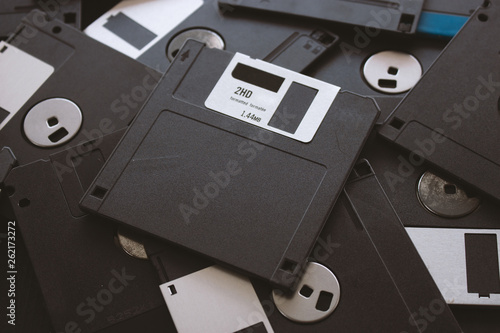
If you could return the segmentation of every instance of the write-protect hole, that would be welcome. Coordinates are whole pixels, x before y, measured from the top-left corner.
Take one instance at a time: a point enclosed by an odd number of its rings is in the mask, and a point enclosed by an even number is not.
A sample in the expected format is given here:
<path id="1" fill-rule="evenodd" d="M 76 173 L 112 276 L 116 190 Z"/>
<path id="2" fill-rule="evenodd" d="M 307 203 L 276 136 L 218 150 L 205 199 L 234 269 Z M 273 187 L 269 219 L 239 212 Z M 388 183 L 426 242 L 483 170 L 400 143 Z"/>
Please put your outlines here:
<path id="1" fill-rule="evenodd" d="M 388 68 L 388 74 L 393 75 L 397 75 L 399 71 L 399 69 L 395 67 L 392 67 L 392 66 Z"/>
<path id="2" fill-rule="evenodd" d="M 487 8 L 491 6 L 491 1 L 487 0 L 485 0 L 482 5 L 483 8 Z"/>
<path id="3" fill-rule="evenodd" d="M 316 304 L 316 309 L 320 311 L 325 312 L 329 310 L 333 299 L 333 294 L 329 292 L 323 291 L 321 291 L 320 295 Z"/>
<path id="4" fill-rule="evenodd" d="M 484 22 L 488 21 L 489 18 L 488 15 L 484 14 L 479 14 L 478 17 L 479 21 Z"/>
<path id="5" fill-rule="evenodd" d="M 56 143 L 60 141 L 70 133 L 63 127 L 64 128 L 61 128 L 49 136 L 49 140 L 54 143 Z"/>
<path id="6" fill-rule="evenodd" d="M 285 260 L 281 267 L 281 271 L 282 270 L 289 273 L 293 274 L 295 271 L 297 267 L 297 263 L 294 262 L 289 260 Z"/>
<path id="7" fill-rule="evenodd" d="M 74 12 L 64 13 L 64 22 L 68 24 L 71 24 L 76 22 L 77 15 Z"/>
<path id="8" fill-rule="evenodd" d="M 444 189 L 445 193 L 449 195 L 453 195 L 457 193 L 457 187 L 455 185 L 451 184 L 446 184 L 445 186 L 444 184 Z"/>
<path id="9" fill-rule="evenodd" d="M 30 204 L 30 200 L 26 198 L 21 199 L 18 203 L 19 207 L 24 208 L 29 206 Z"/>
<path id="10" fill-rule="evenodd" d="M 319 30 L 316 30 L 312 35 L 312 37 L 321 43 L 325 45 L 329 45 L 333 43 L 334 42 L 336 38 L 333 36 L 329 34 Z"/>
<path id="11" fill-rule="evenodd" d="M 391 126 L 399 130 L 404 126 L 405 122 L 398 118 L 393 118 L 389 124 Z"/>
<path id="12" fill-rule="evenodd" d="M 59 122 L 57 118 L 58 117 L 52 117 L 47 120 L 47 123 L 49 127 L 53 127 L 57 125 Z"/>
<path id="13" fill-rule="evenodd" d="M 373 172 L 369 164 L 365 161 L 363 161 L 363 162 L 355 166 L 355 170 L 359 177 L 361 177 L 373 174 Z"/>
<path id="14" fill-rule="evenodd" d="M 415 16 L 410 14 L 403 14 L 399 23 L 398 30 L 404 32 L 410 32 L 414 22 L 415 18 Z"/>
<path id="15" fill-rule="evenodd" d="M 15 188 L 12 186 L 7 186 L 5 187 L 5 191 L 7 195 L 8 196 L 12 196 L 15 192 Z"/>
<path id="16" fill-rule="evenodd" d="M 108 190 L 98 186 L 97 185 L 91 193 L 91 197 L 92 196 L 98 199 L 103 199 L 106 194 Z"/>
<path id="17" fill-rule="evenodd" d="M 86 148 L 93 145 L 96 141 L 95 139 L 90 141 L 89 141 L 82 144 L 82 146 Z"/>
<path id="18" fill-rule="evenodd" d="M 62 30 L 62 28 L 58 26 L 55 26 L 52 30 L 53 33 L 56 34 L 60 33 Z"/>
<path id="19" fill-rule="evenodd" d="M 380 88 L 386 88 L 393 89 L 397 88 L 397 82 L 396 80 L 380 79 L 379 78 L 378 84 Z"/>
<path id="20" fill-rule="evenodd" d="M 299 294 L 305 297 L 305 298 L 309 298 L 312 294 L 314 290 L 310 287 L 306 285 L 304 285 L 299 292 Z"/>
<path id="21" fill-rule="evenodd" d="M 170 285 L 169 287 L 168 285 L 168 289 L 169 291 L 171 296 L 176 295 L 177 293 L 177 291 L 174 285 Z"/>
<path id="22" fill-rule="evenodd" d="M 8 47 L 4 45 L 0 50 L 0 53 L 4 53 L 8 48 Z"/>

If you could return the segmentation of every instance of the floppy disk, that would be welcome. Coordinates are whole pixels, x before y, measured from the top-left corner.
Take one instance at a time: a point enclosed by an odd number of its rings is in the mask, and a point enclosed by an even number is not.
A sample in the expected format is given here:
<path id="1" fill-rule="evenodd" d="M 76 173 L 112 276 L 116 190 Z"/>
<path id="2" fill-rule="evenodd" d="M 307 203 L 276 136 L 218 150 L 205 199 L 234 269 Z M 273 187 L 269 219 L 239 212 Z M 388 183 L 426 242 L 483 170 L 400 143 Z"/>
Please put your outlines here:
<path id="1" fill-rule="evenodd" d="M 44 11 L 52 19 L 58 19 L 78 29 L 81 27 L 81 7 L 82 5 L 80 0 L 67 0 L 63 1 L 47 0 L 38 1 L 34 0 L 3 0 L 0 4 L 0 40 L 6 39 L 10 34 L 15 32 L 16 28 L 20 23 L 23 17 L 32 10 L 37 9 Z"/>
<path id="2" fill-rule="evenodd" d="M 500 209 L 494 200 L 478 196 L 467 187 L 450 179 L 438 170 L 424 163 L 423 159 L 414 153 L 403 152 L 380 138 L 371 138 L 362 153 L 363 157 L 369 159 L 397 213 L 448 304 L 459 305 L 477 305 L 496 306 L 500 305 L 500 263 L 499 256 L 500 225 L 499 221 Z"/>
<path id="3" fill-rule="evenodd" d="M 125 1 L 88 27 L 85 32 L 98 40 L 131 56 L 148 65 L 164 71 L 187 39 L 194 39 L 205 43 L 211 47 L 243 53 L 342 87 L 346 90 L 375 98 L 381 110 L 382 114 L 377 124 L 381 124 L 394 109 L 403 97 L 418 81 L 422 74 L 432 63 L 447 44 L 447 40 L 431 38 L 421 34 L 409 36 L 341 24 L 329 24 L 324 28 L 313 28 L 319 24 L 317 20 L 295 20 L 291 17 L 264 11 L 256 13 L 245 9 L 228 6 L 218 6 L 216 1 L 207 1 L 181 23 L 167 33 L 162 35 L 161 39 L 144 48 L 140 56 L 127 52 L 127 47 L 133 49 L 126 41 L 104 27 L 109 17 L 123 14 L 133 19 L 135 25 L 150 27 L 150 16 L 159 15 L 152 12 L 151 1 Z M 163 7 L 168 6 L 169 1 L 156 1 Z M 121 28 L 126 31 L 128 25 Z"/>
<path id="4" fill-rule="evenodd" d="M 8 147 L 11 154 L 4 150 L 0 156 L 2 165 L 11 163 L 14 156 L 19 165 L 46 158 L 51 154 L 71 146 L 96 139 L 125 127 L 129 124 L 157 83 L 161 74 L 99 43 L 73 28 L 57 20 L 51 20 L 48 15 L 40 11 L 34 11 L 24 18 L 17 31 L 6 42 L 0 42 L 0 73 L 2 77 L 0 84 L 0 140 L 2 147 Z"/>
<path id="5" fill-rule="evenodd" d="M 341 1 L 315 0 L 307 2 L 297 0 L 277 1 L 239 0 L 218 0 L 219 5 L 223 8 L 242 8 L 310 18 L 323 21 L 335 22 L 368 27 L 373 30 L 382 30 L 407 34 L 412 34 L 416 32 L 434 35 L 442 37 L 453 37 L 465 23 L 472 12 L 484 2 L 480 0 L 466 0 L 447 2 L 436 0 L 417 1 L 409 0 L 395 1 L 391 2 L 374 0 L 370 1 Z"/>
<path id="6" fill-rule="evenodd" d="M 209 48 L 196 41 L 188 41 L 168 70 L 155 92 L 81 201 L 83 208 L 193 250 L 286 288 L 292 288 L 305 261 L 332 207 L 379 112 L 372 100 L 342 91 L 337 87 L 244 55 Z"/>
<path id="7" fill-rule="evenodd" d="M 144 328 L 149 332 L 163 332 L 172 324 L 157 286 L 158 280 L 146 257 L 133 253 L 127 254 L 121 244 L 128 239 L 124 233 L 118 233 L 116 226 L 84 213 L 78 208 L 78 201 L 123 134 L 123 130 L 54 154 L 46 160 L 41 160 L 15 168 L 9 173 L 6 182 L 19 231 L 22 233 L 51 321 L 56 332 L 119 332 L 132 327 Z M 19 308 L 26 308 L 26 304 L 19 304 Z"/>
<path id="8" fill-rule="evenodd" d="M 417 32 L 427 34 L 451 38 L 456 35 L 466 22 L 474 11 L 484 3 L 484 0 L 461 0 L 450 2 L 435 0 L 426 0 L 424 3 L 423 10 L 420 17 L 417 28 Z"/>
<path id="9" fill-rule="evenodd" d="M 353 26 L 339 23 L 330 23 L 326 25 L 321 23 L 330 31 L 339 36 L 339 43 L 328 52 L 328 55 L 313 62 L 303 73 L 321 80 L 343 87 L 343 89 L 374 98 L 381 109 L 381 116 L 376 124 L 380 126 L 405 95 L 418 81 L 423 73 L 427 70 L 447 44 L 447 40 L 433 38 L 420 34 L 409 36 L 405 34 L 397 34 L 368 27 Z M 235 22 L 239 24 L 241 31 L 245 31 L 250 22 L 256 22 L 265 19 L 273 23 L 277 18 L 295 23 L 293 17 L 286 15 L 275 15 L 268 11 L 254 11 L 244 8 L 229 6 L 222 6 L 219 10 L 226 21 Z M 364 3 L 341 1 L 335 1 L 328 4 L 339 3 L 348 5 L 364 6 Z M 318 24 L 317 20 L 309 19 L 310 25 Z M 272 2 L 279 6 L 287 2 Z M 311 3 L 306 3 L 309 8 Z M 266 2 L 261 5 L 266 6 Z"/>
<path id="10" fill-rule="evenodd" d="M 500 201 L 500 152 L 497 146 L 500 139 L 499 125 L 500 67 L 494 31 L 499 30 L 500 2 L 488 1 L 485 7 L 478 9 L 461 31 L 450 43 L 419 83 L 397 108 L 379 132 L 382 136 L 399 146 L 420 156 L 445 173 L 452 175 L 452 179 Z M 464 59 L 463 54 L 468 54 L 472 46 L 475 52 Z"/>
<path id="11" fill-rule="evenodd" d="M 384 193 L 368 162 L 361 161 L 356 165 L 344 190 L 327 222 L 301 275 L 297 290 L 292 293 L 285 293 L 259 280 L 250 280 L 236 273 L 217 266 L 186 251 L 180 251 L 174 246 L 146 242 L 146 249 L 163 282 L 160 287 L 178 332 L 196 332 L 202 327 L 204 332 L 301 332 L 306 331 L 331 332 L 332 328 L 340 332 L 462 332 L 459 327 Z"/>
<path id="12" fill-rule="evenodd" d="M 134 0 L 121 2 L 84 30 L 86 34 L 119 51 L 149 66 L 164 72 L 186 40 L 193 39 L 206 43 L 210 47 L 248 54 L 250 56 L 268 61 L 297 72 L 301 72 L 334 45 L 338 38 L 324 29 L 315 28 L 315 24 L 308 25 L 268 15 L 248 18 L 243 17 L 239 20 L 228 19 L 223 15 L 224 11 L 219 11 L 216 1 L 211 0 L 204 2 L 200 0 L 179 1 L 171 0 Z"/>
<path id="13" fill-rule="evenodd" d="M 379 29 L 402 33 L 415 33 L 424 2 L 423 0 L 402 0 L 390 2 L 377 0 L 357 1 L 349 1 L 337 0 L 331 1 L 325 0 L 315 0 L 306 2 L 298 0 L 274 1 L 246 0 L 218 0 L 219 6 L 229 7 L 233 6 L 238 7 L 268 11 L 275 13 L 286 14 L 333 22 L 346 23 L 353 25 L 368 26 Z M 380 16 L 383 16 L 383 24 L 378 23 L 376 19 L 381 19 Z"/>

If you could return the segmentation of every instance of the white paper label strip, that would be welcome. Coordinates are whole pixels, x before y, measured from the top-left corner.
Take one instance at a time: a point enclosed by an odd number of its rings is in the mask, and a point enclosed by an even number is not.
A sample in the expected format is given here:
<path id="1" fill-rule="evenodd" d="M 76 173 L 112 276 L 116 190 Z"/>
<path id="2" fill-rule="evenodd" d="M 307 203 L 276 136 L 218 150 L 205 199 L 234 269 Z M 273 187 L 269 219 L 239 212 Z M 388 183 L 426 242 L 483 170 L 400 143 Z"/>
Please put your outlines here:
<path id="1" fill-rule="evenodd" d="M 316 133 L 341 88 L 260 60 L 253 59 L 237 52 L 218 81 L 205 103 L 206 107 L 210 109 L 273 132 L 289 137 L 302 142 L 310 142 Z"/>

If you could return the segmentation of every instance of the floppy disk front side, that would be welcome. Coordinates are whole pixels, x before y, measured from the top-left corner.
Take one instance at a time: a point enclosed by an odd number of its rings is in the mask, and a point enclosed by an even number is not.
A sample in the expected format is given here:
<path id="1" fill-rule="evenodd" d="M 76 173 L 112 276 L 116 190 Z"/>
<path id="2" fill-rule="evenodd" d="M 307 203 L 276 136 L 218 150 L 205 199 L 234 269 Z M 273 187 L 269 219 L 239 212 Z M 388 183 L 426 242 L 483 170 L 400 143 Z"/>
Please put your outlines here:
<path id="1" fill-rule="evenodd" d="M 79 200 L 124 133 L 120 131 L 95 140 L 51 155 L 48 160 L 41 160 L 15 168 L 9 173 L 6 182 L 10 200 L 16 216 L 17 230 L 21 231 L 55 332 L 118 332 L 131 327 L 143 327 L 149 332 L 162 332 L 173 326 L 157 287 L 158 279 L 146 258 L 132 257 L 118 245 L 119 236 L 116 226 L 84 213 L 78 207 Z M 19 310 L 28 308 L 26 304 L 18 304 Z"/>
<path id="2" fill-rule="evenodd" d="M 163 283 L 160 287 L 174 321 L 179 332 L 192 332 L 201 326 L 205 332 L 243 332 L 251 329 L 258 332 L 301 332 L 306 331 L 331 332 L 333 328 L 340 332 L 461 332 L 454 318 L 405 231 L 367 161 L 361 161 L 355 167 L 347 184 L 325 226 L 301 275 L 297 290 L 292 293 L 285 293 L 259 280 L 246 278 L 234 272 L 221 268 L 186 251 L 181 251 L 174 246 L 146 242 L 146 249 L 159 273 Z"/>
<path id="3" fill-rule="evenodd" d="M 290 289 L 340 191 L 361 147 L 379 113 L 372 100 L 342 91 L 337 87 L 244 55 L 208 48 L 199 42 L 189 41 L 179 54 L 155 92 L 81 202 L 84 208 L 150 233 Z"/>
<path id="4" fill-rule="evenodd" d="M 495 32 L 499 30 L 500 2 L 490 0 L 486 6 L 478 10 L 440 56 L 419 83 L 393 113 L 379 133 L 384 137 L 405 149 L 416 153 L 438 168 L 454 177 L 458 181 L 495 199 L 500 200 L 500 151 L 497 146 L 500 139 L 499 125 L 500 69 Z M 472 47 L 476 52 L 470 53 Z"/>

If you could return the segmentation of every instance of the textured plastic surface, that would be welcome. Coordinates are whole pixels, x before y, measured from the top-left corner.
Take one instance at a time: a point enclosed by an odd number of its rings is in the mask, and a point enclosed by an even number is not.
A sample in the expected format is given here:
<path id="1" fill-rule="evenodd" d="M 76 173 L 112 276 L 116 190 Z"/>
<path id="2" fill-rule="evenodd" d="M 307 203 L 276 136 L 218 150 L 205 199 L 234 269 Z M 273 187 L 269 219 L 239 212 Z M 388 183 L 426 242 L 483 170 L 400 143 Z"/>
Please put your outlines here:
<path id="1" fill-rule="evenodd" d="M 25 103 L 15 115 L 0 131 L 0 141 L 2 145 L 10 148 L 20 165 L 44 158 L 55 152 L 92 140 L 126 127 L 138 111 L 158 81 L 159 73 L 99 43 L 73 28 L 57 20 L 48 20 L 47 15 L 39 11 L 33 11 L 23 19 L 22 24 L 17 31 L 7 42 L 29 54 L 54 67 L 55 71 Z M 25 116 L 33 106 L 40 102 L 53 97 L 65 98 L 77 104 L 83 115 L 83 122 L 77 134 L 67 143 L 49 148 L 41 148 L 34 145 L 25 138 L 22 130 Z M 14 64 L 22 72 L 22 64 Z M 44 19 L 43 24 L 32 23 Z M 28 39 L 26 31 L 30 33 Z"/>
<path id="2" fill-rule="evenodd" d="M 466 264 L 464 241 L 465 233 L 491 234 L 491 229 L 498 230 L 498 216 L 500 216 L 500 208 L 493 199 L 481 197 L 479 206 L 469 214 L 456 218 L 445 218 L 432 213 L 421 204 L 417 195 L 417 188 L 419 180 L 425 172 L 431 172 L 447 179 L 450 185 L 454 182 L 436 169 L 414 155 L 403 151 L 380 137 L 372 137 L 362 152 L 361 156 L 370 160 L 372 167 L 378 175 L 382 186 L 405 227 L 415 229 L 417 233 L 409 231 L 410 235 L 423 235 L 421 239 L 417 239 L 415 244 L 422 257 L 428 266 L 445 299 L 451 303 L 483 305 L 492 305 L 497 295 L 491 298 L 480 298 L 477 294 L 469 293 L 467 289 L 467 280 L 468 268 Z M 461 183 L 454 183 L 464 188 L 470 197 L 474 197 L 475 193 Z M 483 255 L 491 257 L 486 251 Z"/>
<path id="3" fill-rule="evenodd" d="M 81 27 L 82 5 L 82 0 L 58 1 L 59 2 L 28 0 L 3 0 L 0 4 L 0 39 L 7 38 L 10 34 L 15 32 L 16 28 L 20 23 L 22 19 L 30 10 L 37 9 L 45 11 L 50 17 L 58 19 L 78 29 Z"/>
<path id="4" fill-rule="evenodd" d="M 308 145 L 206 109 L 203 105 L 221 75 L 233 57 L 232 53 L 206 48 L 199 42 L 189 41 L 182 50 L 100 174 L 82 200 L 82 207 L 188 248 L 287 288 L 291 288 L 319 233 L 379 112 L 372 100 L 340 91 L 314 138 Z"/>
<path id="5" fill-rule="evenodd" d="M 415 32 L 420 15 L 424 2 L 423 0 L 403 0 L 391 3 L 375 0 L 369 0 L 361 2 L 355 1 L 347 1 L 315 0 L 306 2 L 299 0 L 276 1 L 244 0 L 219 0 L 219 5 L 227 7 L 233 6 L 268 11 L 276 13 L 293 15 L 321 20 L 364 26 L 373 27 L 380 29 L 407 34 Z M 384 17 L 383 24 L 377 24 L 375 20 L 380 16 Z"/>
<path id="6" fill-rule="evenodd" d="M 480 8 L 451 42 L 413 90 L 396 109 L 379 133 L 384 137 L 405 149 L 419 154 L 433 165 L 450 174 L 457 180 L 500 201 L 500 151 L 497 147 L 500 140 L 499 98 L 500 82 L 500 66 L 496 44 L 496 35 L 491 32 L 500 30 L 500 1 L 491 1 L 487 8 Z M 469 53 L 472 46 L 476 51 Z"/>
<path id="7" fill-rule="evenodd" d="M 142 316 L 148 316 L 147 320 L 156 322 L 156 327 L 150 332 L 163 332 L 173 325 L 158 288 L 158 278 L 148 261 L 131 257 L 115 244 L 116 226 L 105 222 L 94 216 L 87 215 L 78 208 L 78 201 L 89 184 L 124 133 L 120 131 L 97 140 L 51 155 L 49 160 L 42 160 L 12 169 L 5 183 L 16 191 L 10 196 L 19 229 L 22 233 L 53 326 L 57 332 L 62 332 L 71 327 L 82 332 L 111 332 L 125 323 L 142 326 L 146 324 Z M 26 309 L 25 304 L 20 304 L 21 309 Z M 147 315 L 153 312 L 157 315 Z"/>
<path id="8" fill-rule="evenodd" d="M 367 161 L 360 161 L 355 167 L 345 188 L 334 208 L 310 256 L 310 260 L 322 264 L 331 270 L 339 280 L 341 296 L 338 306 L 330 316 L 320 322 L 309 324 L 297 324 L 281 315 L 271 297 L 272 289 L 268 284 L 256 279 L 251 280 L 273 328 L 277 332 L 304 332 L 302 331 L 330 332 L 333 326 L 340 332 L 360 332 L 369 331 L 392 332 L 462 332 L 419 256 Z M 155 266 L 161 275 L 168 275 L 166 281 L 181 280 L 185 276 L 209 266 L 211 263 L 192 253 L 178 249 L 174 246 L 153 242 L 147 242 L 146 247 L 151 257 L 157 259 Z M 434 315 L 430 309 L 438 311 L 440 315 Z M 253 318 L 250 312 L 247 318 Z M 312 293 L 320 291 L 312 289 Z M 242 323 L 247 319 L 243 316 Z"/>

